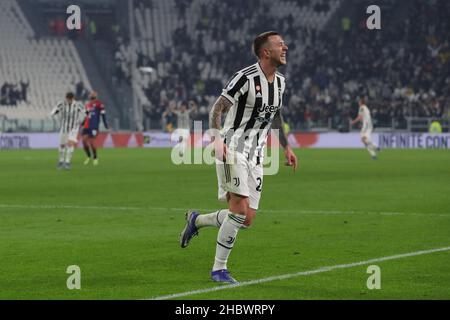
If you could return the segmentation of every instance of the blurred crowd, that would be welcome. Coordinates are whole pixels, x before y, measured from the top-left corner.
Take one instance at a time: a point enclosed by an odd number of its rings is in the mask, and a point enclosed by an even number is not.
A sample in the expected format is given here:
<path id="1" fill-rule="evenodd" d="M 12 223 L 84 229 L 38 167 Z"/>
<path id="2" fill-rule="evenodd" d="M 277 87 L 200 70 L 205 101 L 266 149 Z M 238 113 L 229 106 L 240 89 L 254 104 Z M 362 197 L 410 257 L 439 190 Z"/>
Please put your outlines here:
<path id="1" fill-rule="evenodd" d="M 136 54 L 137 66 L 149 66 L 155 68 L 162 62 L 165 70 L 156 78 L 143 84 L 142 89 L 148 101 L 144 105 L 145 116 L 154 121 L 160 121 L 165 111 L 189 102 L 197 105 L 196 119 L 207 119 L 208 110 L 221 91 L 224 84 L 235 71 L 254 62 L 250 49 L 253 37 L 269 26 L 282 34 L 289 47 L 288 65 L 279 70 L 287 76 L 284 115 L 285 119 L 293 128 L 308 129 L 315 127 L 330 127 L 345 131 L 349 128 L 349 118 L 355 116 L 357 96 L 366 96 L 376 126 L 406 128 L 406 118 L 411 117 L 442 117 L 447 115 L 450 102 L 450 71 L 449 24 L 450 2 L 443 0 L 422 1 L 414 0 L 408 2 L 408 14 L 395 22 L 382 24 L 382 30 L 367 30 L 365 23 L 365 13 L 358 19 L 343 17 L 341 30 L 335 33 L 319 32 L 314 28 L 295 25 L 295 16 L 289 14 L 282 19 L 270 14 L 272 2 L 267 0 L 243 1 L 239 0 L 211 1 L 200 5 L 200 16 L 192 33 L 187 26 L 188 11 L 191 1 L 175 0 L 178 18 L 183 23 L 172 33 L 173 45 L 158 53 L 154 61 L 138 50 Z M 116 54 L 116 77 L 119 82 L 130 82 L 130 63 L 133 52 L 124 39 L 118 38 Z M 327 11 L 329 7 L 326 1 L 311 2 L 307 0 L 298 2 L 300 6 L 312 6 L 315 11 Z M 151 2 L 145 1 L 138 5 L 151 7 Z"/>
<path id="2" fill-rule="evenodd" d="M 23 101 L 27 102 L 27 95 L 29 84 L 29 82 L 21 81 L 18 83 L 11 83 L 5 82 L 0 88 L 0 105 L 11 106 L 16 106 Z"/>
<path id="3" fill-rule="evenodd" d="M 446 115 L 450 102 L 450 82 L 449 63 L 450 59 L 449 36 L 450 25 L 448 18 L 450 11 L 450 3 L 446 1 L 410 1 L 410 11 L 406 18 L 396 24 L 384 24 L 381 31 L 368 31 L 363 20 L 341 33 L 339 39 L 333 39 L 324 33 L 305 48 L 303 64 L 294 67 L 293 72 L 296 76 L 290 77 L 290 94 L 289 107 L 286 111 L 286 117 L 295 122 L 296 118 L 307 126 L 330 118 L 338 126 L 347 126 L 346 118 L 355 112 L 354 102 L 357 96 L 366 95 L 374 120 L 375 126 L 405 128 L 407 117 L 429 117 L 438 118 Z"/>

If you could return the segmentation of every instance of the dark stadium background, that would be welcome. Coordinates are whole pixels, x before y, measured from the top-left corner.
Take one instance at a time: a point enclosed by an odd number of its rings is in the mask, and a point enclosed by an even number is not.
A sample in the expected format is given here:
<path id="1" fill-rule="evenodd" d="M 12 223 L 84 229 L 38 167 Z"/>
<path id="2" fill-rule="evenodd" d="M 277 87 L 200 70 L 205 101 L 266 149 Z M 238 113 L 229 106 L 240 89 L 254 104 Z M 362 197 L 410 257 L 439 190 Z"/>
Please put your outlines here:
<path id="1" fill-rule="evenodd" d="M 32 37 L 38 41 L 59 41 L 66 38 L 72 40 L 80 59 L 80 71 L 59 92 L 51 87 L 35 88 L 41 80 L 39 73 L 18 74 L 9 79 L 9 70 L 4 68 L 0 83 L 2 95 L 0 110 L 2 131 L 50 131 L 56 129 L 56 123 L 51 124 L 47 112 L 38 112 L 31 117 L 32 123 L 25 121 L 26 111 L 15 116 L 12 108 L 24 109 L 22 91 L 37 91 L 26 103 L 32 108 L 51 109 L 64 95 L 64 89 L 73 90 L 79 99 L 85 100 L 89 89 L 98 90 L 107 107 L 114 130 L 165 130 L 167 123 L 175 122 L 175 117 L 164 113 L 169 107 L 185 103 L 199 106 L 194 120 L 206 120 L 208 111 L 223 86 L 235 71 L 253 62 L 250 45 L 254 36 L 269 29 L 280 31 L 289 46 L 288 65 L 281 70 L 288 78 L 284 112 L 284 118 L 293 130 L 307 131 L 336 130 L 343 132 L 350 131 L 348 118 L 356 114 L 356 97 L 367 96 L 376 128 L 388 130 L 427 131 L 431 120 L 440 119 L 444 132 L 448 131 L 449 95 L 449 3 L 445 1 L 403 1 L 385 0 L 378 3 L 381 10 L 381 30 L 368 30 L 365 23 L 368 16 L 366 9 L 372 2 L 363 0 L 241 1 L 134 0 L 131 15 L 128 1 L 120 0 L 76 1 L 81 8 L 82 30 L 70 32 L 65 26 L 67 8 L 72 1 L 30 0 L 16 1 L 33 31 Z M 71 70 L 60 66 L 61 78 L 71 78 Z M 153 73 L 143 73 L 141 67 L 152 67 Z M 61 56 L 58 61 L 63 65 L 65 57 Z M 131 89 L 131 82 L 135 82 L 135 91 Z M 41 96 L 50 98 L 41 103 Z M 59 53 L 51 52 L 57 59 Z M 130 49 L 133 41 L 135 50 Z"/>

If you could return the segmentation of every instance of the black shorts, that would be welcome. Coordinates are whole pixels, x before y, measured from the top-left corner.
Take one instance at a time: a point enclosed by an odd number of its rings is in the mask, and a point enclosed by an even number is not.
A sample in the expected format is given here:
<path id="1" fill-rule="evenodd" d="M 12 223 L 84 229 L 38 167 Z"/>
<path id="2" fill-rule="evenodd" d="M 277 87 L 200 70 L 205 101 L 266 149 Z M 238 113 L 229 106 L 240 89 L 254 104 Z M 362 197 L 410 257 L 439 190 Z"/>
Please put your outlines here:
<path id="1" fill-rule="evenodd" d="M 91 138 L 95 138 L 98 134 L 98 130 L 94 129 L 87 128 L 83 128 L 82 132 L 82 136 L 87 135 Z"/>

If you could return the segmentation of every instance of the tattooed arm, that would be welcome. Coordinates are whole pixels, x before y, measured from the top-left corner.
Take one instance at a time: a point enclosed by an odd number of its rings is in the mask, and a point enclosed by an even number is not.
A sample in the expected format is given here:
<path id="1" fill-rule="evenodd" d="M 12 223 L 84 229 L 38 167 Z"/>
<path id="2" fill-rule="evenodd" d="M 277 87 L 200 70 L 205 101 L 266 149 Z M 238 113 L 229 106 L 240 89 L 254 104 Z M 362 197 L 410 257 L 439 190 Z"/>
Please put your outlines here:
<path id="1" fill-rule="evenodd" d="M 292 166 L 294 171 L 296 170 L 298 162 L 297 158 L 295 154 L 292 150 L 288 143 L 286 134 L 284 130 L 284 122 L 281 114 L 279 110 L 275 116 L 273 120 L 272 129 L 278 129 L 279 134 L 278 138 L 281 146 L 283 147 L 285 151 L 286 161 L 286 165 L 291 166 Z"/>
<path id="2" fill-rule="evenodd" d="M 209 114 L 209 126 L 211 134 L 211 138 L 214 143 L 215 153 L 216 158 L 222 161 L 226 161 L 226 146 L 223 142 L 220 136 L 221 122 L 222 118 L 222 114 L 227 112 L 233 104 L 226 98 L 222 96 L 220 96 L 215 103 L 212 108 Z"/>
<path id="3" fill-rule="evenodd" d="M 212 129 L 220 130 L 221 128 L 222 113 L 226 113 L 231 107 L 233 104 L 226 98 L 222 96 L 220 96 L 214 104 L 209 114 L 209 128 Z"/>

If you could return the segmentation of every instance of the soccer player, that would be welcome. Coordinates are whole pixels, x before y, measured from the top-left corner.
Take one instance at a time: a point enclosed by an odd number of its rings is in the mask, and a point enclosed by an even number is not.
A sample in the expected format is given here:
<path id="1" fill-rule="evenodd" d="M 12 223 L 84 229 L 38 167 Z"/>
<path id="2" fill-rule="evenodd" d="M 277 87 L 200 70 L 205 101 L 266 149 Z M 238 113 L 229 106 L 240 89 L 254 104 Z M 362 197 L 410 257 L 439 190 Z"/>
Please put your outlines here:
<path id="1" fill-rule="evenodd" d="M 84 121 L 82 133 L 82 137 L 83 147 L 87 156 L 86 160 L 84 161 L 84 165 L 88 165 L 93 155 L 93 165 L 98 165 L 97 149 L 95 144 L 95 140 L 98 134 L 100 122 L 100 118 L 102 118 L 103 123 L 106 129 L 108 129 L 108 125 L 106 119 L 106 114 L 104 106 L 102 102 L 98 98 L 98 92 L 92 91 L 89 96 L 90 101 L 85 105 L 87 115 Z"/>
<path id="2" fill-rule="evenodd" d="M 191 125 L 191 114 L 196 111 L 196 106 L 194 102 L 190 101 L 191 108 L 188 109 L 185 103 L 181 103 L 180 110 L 173 110 L 173 111 L 177 117 L 177 128 L 185 131 L 181 133 L 179 140 L 180 151 L 179 152 L 180 156 L 184 156 L 183 155 L 187 147 L 189 136 L 190 129 Z"/>
<path id="3" fill-rule="evenodd" d="M 262 157 L 268 134 L 271 127 L 280 131 L 279 139 L 281 146 L 285 149 L 286 164 L 292 166 L 295 172 L 297 165 L 297 158 L 288 144 L 287 138 L 283 130 L 283 120 L 281 114 L 282 98 L 285 88 L 285 77 L 277 72 L 277 68 L 286 64 L 286 56 L 288 48 L 283 39 L 277 32 L 270 31 L 258 35 L 253 42 L 253 52 L 258 59 L 258 62 L 237 72 L 228 83 L 222 93 L 213 106 L 209 115 L 209 123 L 210 129 L 215 129 L 215 134 L 213 138 L 215 146 L 216 168 L 218 180 L 219 200 L 228 201 L 228 208 L 207 214 L 201 214 L 191 210 L 186 213 L 186 225 L 180 236 L 180 243 L 183 248 L 187 246 L 194 235 L 198 235 L 198 230 L 203 227 L 212 226 L 219 228 L 217 239 L 215 258 L 211 274 L 212 281 L 233 283 L 237 282 L 230 274 L 227 268 L 227 261 L 235 242 L 238 231 L 242 228 L 249 228 L 256 215 L 261 194 L 263 177 Z M 221 130 L 221 113 L 227 113 L 224 126 Z"/>
<path id="4" fill-rule="evenodd" d="M 66 100 L 57 104 L 57 106 L 52 110 L 51 115 L 52 117 L 59 114 L 61 127 L 60 130 L 59 158 L 58 169 L 63 169 L 70 170 L 71 166 L 71 161 L 76 144 L 80 125 L 85 115 L 85 110 L 83 104 L 75 100 L 73 92 L 68 92 L 66 95 Z"/>
<path id="5" fill-rule="evenodd" d="M 358 115 L 355 119 L 351 121 L 351 125 L 357 124 L 355 123 L 362 121 L 363 124 L 360 133 L 361 139 L 363 143 L 366 147 L 368 151 L 372 158 L 372 159 L 377 160 L 377 151 L 379 151 L 379 148 L 373 144 L 371 137 L 372 131 L 373 131 L 373 127 L 370 112 L 365 102 L 365 98 L 361 98 L 358 102 L 359 106 L 359 110 Z"/>

